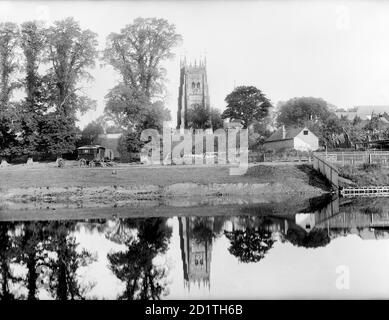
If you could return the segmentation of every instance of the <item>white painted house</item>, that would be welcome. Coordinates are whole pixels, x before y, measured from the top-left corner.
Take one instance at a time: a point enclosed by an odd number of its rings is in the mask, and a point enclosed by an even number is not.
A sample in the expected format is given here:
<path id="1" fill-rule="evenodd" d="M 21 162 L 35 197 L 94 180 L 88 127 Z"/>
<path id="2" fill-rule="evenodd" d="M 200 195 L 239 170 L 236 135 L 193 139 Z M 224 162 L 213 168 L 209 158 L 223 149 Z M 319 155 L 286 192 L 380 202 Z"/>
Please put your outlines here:
<path id="1" fill-rule="evenodd" d="M 311 131 L 307 127 L 302 128 L 298 128 L 288 127 L 283 126 L 276 131 L 265 141 L 263 146 L 267 150 L 271 149 L 277 151 L 283 149 L 294 149 L 300 151 L 316 151 L 319 147 L 319 140 L 317 136 Z"/>

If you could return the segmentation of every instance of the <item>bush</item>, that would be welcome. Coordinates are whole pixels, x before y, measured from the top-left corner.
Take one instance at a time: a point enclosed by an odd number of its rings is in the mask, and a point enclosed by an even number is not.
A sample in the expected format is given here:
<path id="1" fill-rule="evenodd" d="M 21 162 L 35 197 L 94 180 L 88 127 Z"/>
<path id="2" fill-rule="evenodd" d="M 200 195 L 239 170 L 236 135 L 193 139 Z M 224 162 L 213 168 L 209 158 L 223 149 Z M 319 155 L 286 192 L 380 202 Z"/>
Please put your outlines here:
<path id="1" fill-rule="evenodd" d="M 362 163 L 361 169 L 365 171 L 371 171 L 380 170 L 381 168 L 381 164 L 371 163 L 364 163 L 363 165 Z"/>
<path id="2" fill-rule="evenodd" d="M 389 177 L 386 171 L 382 169 L 380 164 L 363 164 L 359 166 L 348 165 L 339 168 L 339 174 L 340 176 L 350 180 L 357 184 L 358 186 L 387 185 L 389 184 Z"/>

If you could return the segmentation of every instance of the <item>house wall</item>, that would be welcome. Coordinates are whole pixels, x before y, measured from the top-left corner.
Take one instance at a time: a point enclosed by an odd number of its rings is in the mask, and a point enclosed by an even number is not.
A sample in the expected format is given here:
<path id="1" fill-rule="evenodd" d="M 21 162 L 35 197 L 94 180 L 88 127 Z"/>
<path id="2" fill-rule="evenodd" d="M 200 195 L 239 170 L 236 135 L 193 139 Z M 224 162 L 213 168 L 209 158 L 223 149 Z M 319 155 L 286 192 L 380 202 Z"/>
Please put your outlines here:
<path id="1" fill-rule="evenodd" d="M 277 150 L 289 148 L 294 148 L 294 143 L 293 139 L 288 139 L 290 140 L 273 141 L 269 142 L 265 142 L 263 146 L 266 150 L 268 150 L 272 149 L 277 151 Z"/>
<path id="2" fill-rule="evenodd" d="M 308 135 L 304 135 L 303 133 L 303 129 L 294 139 L 294 144 L 293 148 L 300 151 L 314 151 L 318 149 L 319 148 L 319 144 L 318 137 L 308 130 Z"/>
<path id="3" fill-rule="evenodd" d="M 118 133 L 120 134 L 100 134 L 98 137 L 96 143 L 104 147 L 113 151 L 114 157 L 116 159 L 120 159 L 121 155 L 118 150 L 118 146 L 120 138 L 122 134 Z"/>

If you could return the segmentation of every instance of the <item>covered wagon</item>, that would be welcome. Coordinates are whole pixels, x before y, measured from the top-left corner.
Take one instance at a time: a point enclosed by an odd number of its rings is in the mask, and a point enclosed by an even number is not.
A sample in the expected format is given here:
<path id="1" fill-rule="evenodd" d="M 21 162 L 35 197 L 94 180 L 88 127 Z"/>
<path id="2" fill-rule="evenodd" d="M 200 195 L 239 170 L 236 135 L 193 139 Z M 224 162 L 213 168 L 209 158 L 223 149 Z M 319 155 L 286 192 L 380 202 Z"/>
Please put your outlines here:
<path id="1" fill-rule="evenodd" d="M 78 152 L 78 157 L 79 165 L 82 166 L 88 166 L 93 167 L 97 165 L 104 166 L 106 166 L 112 159 L 111 151 L 110 153 L 106 148 L 99 145 L 88 145 L 77 148 Z"/>

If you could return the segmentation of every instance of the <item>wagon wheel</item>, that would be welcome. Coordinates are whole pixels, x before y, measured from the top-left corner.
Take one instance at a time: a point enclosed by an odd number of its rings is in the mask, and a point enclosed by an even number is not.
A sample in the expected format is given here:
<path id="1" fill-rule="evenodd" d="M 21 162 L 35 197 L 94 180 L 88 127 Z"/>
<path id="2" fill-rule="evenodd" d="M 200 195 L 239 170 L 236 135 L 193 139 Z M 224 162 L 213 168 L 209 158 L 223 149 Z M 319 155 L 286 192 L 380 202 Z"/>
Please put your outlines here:
<path id="1" fill-rule="evenodd" d="M 86 160 L 82 158 L 82 159 L 79 160 L 79 166 L 81 167 L 85 167 L 86 165 Z"/>

